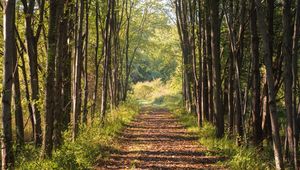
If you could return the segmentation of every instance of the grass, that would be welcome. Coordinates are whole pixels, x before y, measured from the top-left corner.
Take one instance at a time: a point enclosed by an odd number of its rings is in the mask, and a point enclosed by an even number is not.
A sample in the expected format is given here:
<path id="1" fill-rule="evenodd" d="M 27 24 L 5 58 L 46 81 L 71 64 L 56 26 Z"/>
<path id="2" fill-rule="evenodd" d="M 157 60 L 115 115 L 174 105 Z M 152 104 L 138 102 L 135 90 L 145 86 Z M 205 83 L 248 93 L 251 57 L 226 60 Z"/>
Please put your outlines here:
<path id="1" fill-rule="evenodd" d="M 273 161 L 269 151 L 263 151 L 259 152 L 256 148 L 249 146 L 237 146 L 234 140 L 230 139 L 227 134 L 226 136 L 218 140 L 215 136 L 215 127 L 211 124 L 206 122 L 201 129 L 197 127 L 196 115 L 185 112 L 183 109 L 176 108 L 175 110 L 173 107 L 172 111 L 185 127 L 190 131 L 198 134 L 200 144 L 206 146 L 209 150 L 217 151 L 220 156 L 224 156 L 228 159 L 221 164 L 223 164 L 231 169 L 241 170 L 239 169 L 247 170 L 251 170 L 255 169 L 260 170 L 275 169 Z"/>
<path id="2" fill-rule="evenodd" d="M 179 83 L 174 83 L 173 80 L 168 81 L 167 83 L 163 83 L 160 79 L 157 79 L 150 82 L 142 82 L 138 83 L 133 86 L 134 92 L 132 97 L 137 99 L 140 103 L 142 105 L 149 105 L 157 107 L 175 106 L 179 105 L 182 98 L 182 96 L 177 92 L 181 89 L 177 87 L 173 84 L 177 84 Z"/>
<path id="3" fill-rule="evenodd" d="M 124 125 L 129 123 L 135 116 L 138 112 L 140 106 L 135 102 L 131 101 L 123 104 L 116 110 L 109 113 L 105 121 L 105 125 L 101 127 L 99 120 L 95 120 L 93 124 L 89 126 L 85 127 L 81 127 L 79 136 L 75 142 L 71 142 L 71 131 L 66 132 L 64 135 L 64 143 L 61 148 L 54 151 L 51 159 L 44 160 L 40 159 L 40 149 L 36 149 L 33 145 L 26 145 L 23 149 L 17 156 L 16 165 L 17 169 L 39 170 L 42 169 L 55 169 L 59 170 L 70 169 L 91 169 L 95 164 L 97 160 L 108 157 L 110 152 L 118 147 L 117 146 L 114 140 L 115 138 L 122 129 Z"/>

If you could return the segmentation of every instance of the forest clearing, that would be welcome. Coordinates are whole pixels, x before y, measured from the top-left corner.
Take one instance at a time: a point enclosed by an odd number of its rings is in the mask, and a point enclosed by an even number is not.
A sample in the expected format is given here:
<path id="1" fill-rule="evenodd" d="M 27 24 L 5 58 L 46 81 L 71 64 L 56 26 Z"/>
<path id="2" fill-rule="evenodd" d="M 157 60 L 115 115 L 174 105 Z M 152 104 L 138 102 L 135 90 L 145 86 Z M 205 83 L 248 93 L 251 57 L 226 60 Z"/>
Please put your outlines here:
<path id="1" fill-rule="evenodd" d="M 300 18 L 300 0 L 47 0 L 2 0 L 0 4 L 0 80 L 1 102 L 0 109 L 1 169 L 26 169 L 30 170 L 67 169 L 239 169 L 300 169 L 299 161 L 300 113 L 299 48 Z"/>

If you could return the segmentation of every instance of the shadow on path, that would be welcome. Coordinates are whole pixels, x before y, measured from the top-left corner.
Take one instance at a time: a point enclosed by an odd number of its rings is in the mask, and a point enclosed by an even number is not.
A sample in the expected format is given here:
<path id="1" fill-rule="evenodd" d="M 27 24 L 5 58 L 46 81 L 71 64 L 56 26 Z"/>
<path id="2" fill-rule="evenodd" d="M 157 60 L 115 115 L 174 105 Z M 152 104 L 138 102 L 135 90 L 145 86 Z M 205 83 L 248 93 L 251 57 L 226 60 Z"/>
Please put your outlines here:
<path id="1" fill-rule="evenodd" d="M 215 154 L 204 147 L 199 146 L 196 134 L 190 133 L 181 125 L 178 122 L 169 111 L 164 109 L 144 108 L 139 116 L 130 124 L 125 126 L 124 131 L 119 135 L 118 139 L 120 146 L 120 151 L 114 151 L 107 160 L 99 160 L 95 168 L 96 169 L 110 170 L 111 169 L 225 169 L 217 165 L 216 163 L 225 159 L 217 156 L 210 156 Z"/>

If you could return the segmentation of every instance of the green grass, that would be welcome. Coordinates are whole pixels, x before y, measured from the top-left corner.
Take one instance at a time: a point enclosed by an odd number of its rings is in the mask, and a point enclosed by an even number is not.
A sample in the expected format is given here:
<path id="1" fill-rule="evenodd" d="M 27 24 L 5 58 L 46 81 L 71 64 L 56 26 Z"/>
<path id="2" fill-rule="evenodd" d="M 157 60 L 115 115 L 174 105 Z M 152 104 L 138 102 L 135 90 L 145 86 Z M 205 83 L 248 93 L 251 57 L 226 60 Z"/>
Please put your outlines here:
<path id="1" fill-rule="evenodd" d="M 31 145 L 26 145 L 17 157 L 16 164 L 17 169 L 39 170 L 56 169 L 60 170 L 71 169 L 91 169 L 95 164 L 97 160 L 108 157 L 110 152 L 117 149 L 117 145 L 114 140 L 123 127 L 131 121 L 138 112 L 140 106 L 135 102 L 128 102 L 121 105 L 118 109 L 108 113 L 105 123 L 102 128 L 99 120 L 95 120 L 93 124 L 87 127 L 81 127 L 80 134 L 75 142 L 71 142 L 71 131 L 66 132 L 64 135 L 64 143 L 61 148 L 54 151 L 51 159 L 44 160 L 40 159 L 40 150 Z"/>
<path id="2" fill-rule="evenodd" d="M 224 156 L 228 159 L 226 161 L 221 163 L 225 166 L 231 169 L 242 170 L 240 169 L 247 170 L 251 170 L 256 169 L 258 170 L 275 169 L 272 157 L 269 150 L 259 151 L 256 148 L 248 146 L 237 146 L 234 140 L 230 139 L 227 135 L 221 139 L 215 138 L 215 128 L 212 124 L 208 123 L 204 123 L 203 127 L 199 129 L 197 126 L 196 115 L 185 112 L 183 109 L 174 109 L 173 107 L 172 111 L 176 116 L 189 131 L 193 132 L 198 134 L 199 138 L 199 143 L 205 146 L 209 149 L 213 151 L 217 151 L 220 156 Z"/>

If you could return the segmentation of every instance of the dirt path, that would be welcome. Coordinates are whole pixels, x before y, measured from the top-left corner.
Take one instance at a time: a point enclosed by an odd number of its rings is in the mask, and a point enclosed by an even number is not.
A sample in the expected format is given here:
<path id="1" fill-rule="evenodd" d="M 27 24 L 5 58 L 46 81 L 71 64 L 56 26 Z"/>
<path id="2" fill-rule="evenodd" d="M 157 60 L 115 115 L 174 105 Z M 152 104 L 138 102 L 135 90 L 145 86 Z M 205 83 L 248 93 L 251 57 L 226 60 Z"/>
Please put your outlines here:
<path id="1" fill-rule="evenodd" d="M 213 153 L 204 148 L 199 146 L 196 135 L 190 133 L 182 126 L 178 122 L 169 111 L 159 109 L 161 110 L 148 108 L 149 109 L 143 109 L 142 113 L 129 125 L 127 126 L 119 137 L 120 151 L 111 154 L 110 159 L 99 161 L 96 169 L 224 169 L 216 165 L 217 162 L 223 159 L 216 156 L 207 156 L 209 155 L 213 155 Z"/>

